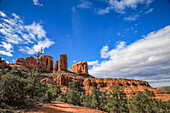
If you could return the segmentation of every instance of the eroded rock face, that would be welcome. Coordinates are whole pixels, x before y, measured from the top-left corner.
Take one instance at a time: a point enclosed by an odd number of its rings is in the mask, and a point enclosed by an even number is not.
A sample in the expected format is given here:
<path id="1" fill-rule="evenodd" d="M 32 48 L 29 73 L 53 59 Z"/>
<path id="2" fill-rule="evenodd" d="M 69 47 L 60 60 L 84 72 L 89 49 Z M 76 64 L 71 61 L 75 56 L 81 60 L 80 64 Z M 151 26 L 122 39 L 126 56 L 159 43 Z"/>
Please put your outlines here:
<path id="1" fill-rule="evenodd" d="M 27 57 L 25 60 L 25 65 L 31 68 L 35 68 L 36 66 L 36 59 L 34 57 L 30 56 L 31 57 Z"/>
<path id="2" fill-rule="evenodd" d="M 15 65 L 23 65 L 24 67 L 25 63 L 25 59 L 23 58 L 17 58 L 16 63 L 15 61 Z"/>
<path id="3" fill-rule="evenodd" d="M 97 85 L 100 85 L 100 90 L 103 91 L 109 90 L 110 86 L 115 86 L 117 85 L 123 88 L 126 94 L 128 98 L 131 94 L 134 94 L 138 92 L 139 91 L 144 91 L 144 89 L 148 89 L 149 91 L 153 91 L 153 92 L 155 95 L 159 95 L 159 98 L 161 98 L 162 92 L 156 89 L 151 87 L 148 83 L 149 82 L 143 81 L 139 81 L 131 79 L 126 79 L 118 78 L 120 79 L 106 78 L 89 78 L 85 78 L 82 76 L 76 76 L 60 74 L 55 74 L 56 76 L 53 75 L 54 79 L 53 77 L 54 82 L 58 83 L 58 85 L 63 85 L 61 86 L 67 89 L 68 89 L 69 85 L 69 83 L 75 80 L 77 84 L 83 86 L 83 90 L 87 96 L 92 94 L 91 89 L 92 91 L 92 86 L 97 87 Z M 47 85 L 49 86 L 47 79 L 45 79 L 40 82 L 46 81 L 44 82 L 48 83 Z M 167 98 L 170 98 L 170 94 L 169 97 Z"/>
<path id="4" fill-rule="evenodd" d="M 53 57 L 52 57 L 48 55 L 44 55 L 40 57 L 39 58 L 39 70 L 45 72 L 51 72 L 53 69 Z M 37 64 L 36 65 L 37 58 L 35 58 L 31 56 L 29 57 L 25 58 L 27 59 L 22 58 L 18 58 L 15 63 L 15 65 L 25 66 L 31 68 L 36 68 Z"/>
<path id="5" fill-rule="evenodd" d="M 58 61 L 57 59 L 55 66 L 53 70 L 53 72 L 54 74 L 57 70 L 58 72 Z"/>
<path id="6" fill-rule="evenodd" d="M 76 74 L 81 74 L 88 75 L 88 66 L 86 61 L 82 62 L 83 61 L 76 63 L 71 66 L 71 72 L 78 73 Z"/>
<path id="7" fill-rule="evenodd" d="M 44 71 L 45 72 L 49 72 L 53 70 L 53 57 L 52 57 L 48 55 L 44 55 L 40 57 L 39 60 L 39 64 L 40 70 Z"/>
<path id="8" fill-rule="evenodd" d="M 58 71 L 68 71 L 67 68 L 68 65 L 67 60 L 67 55 L 66 54 L 62 54 L 60 55 L 59 64 Z"/>

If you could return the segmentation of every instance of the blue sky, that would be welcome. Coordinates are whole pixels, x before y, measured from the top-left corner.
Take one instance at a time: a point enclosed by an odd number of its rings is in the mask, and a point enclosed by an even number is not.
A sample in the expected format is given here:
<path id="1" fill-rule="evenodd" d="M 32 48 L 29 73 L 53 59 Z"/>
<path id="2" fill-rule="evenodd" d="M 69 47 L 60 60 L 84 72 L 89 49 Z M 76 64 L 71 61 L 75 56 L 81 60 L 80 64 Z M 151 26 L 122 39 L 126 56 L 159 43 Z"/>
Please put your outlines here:
<path id="1" fill-rule="evenodd" d="M 31 56 L 42 47 L 44 48 L 45 54 L 50 55 L 54 58 L 54 65 L 60 54 L 66 53 L 68 57 L 68 69 L 70 70 L 71 65 L 80 61 L 87 61 L 89 66 L 89 73 L 97 77 L 127 78 L 148 81 L 153 87 L 165 85 L 170 85 L 170 12 L 170 0 L 0 0 L 0 57 L 2 57 L 6 60 L 14 63 L 17 58 Z"/>

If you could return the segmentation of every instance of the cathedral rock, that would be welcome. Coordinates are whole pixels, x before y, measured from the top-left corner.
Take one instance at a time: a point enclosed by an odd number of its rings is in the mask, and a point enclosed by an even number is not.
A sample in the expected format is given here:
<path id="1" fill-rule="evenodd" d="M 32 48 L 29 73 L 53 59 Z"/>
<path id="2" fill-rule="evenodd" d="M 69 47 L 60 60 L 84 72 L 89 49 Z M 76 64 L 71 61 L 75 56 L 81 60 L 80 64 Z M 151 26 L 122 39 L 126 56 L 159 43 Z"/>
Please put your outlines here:
<path id="1" fill-rule="evenodd" d="M 43 72 L 51 72 L 53 69 L 53 57 L 52 57 L 48 55 L 44 55 L 40 57 L 39 58 L 39 70 Z M 15 63 L 15 65 L 25 66 L 31 68 L 36 68 L 36 61 L 38 59 L 31 56 L 29 57 L 25 58 L 27 59 L 22 58 L 18 58 Z"/>
<path id="2" fill-rule="evenodd" d="M 66 54 L 62 54 L 60 55 L 59 64 L 58 71 L 68 71 L 67 68 L 68 65 L 67 60 L 67 55 Z"/>
<path id="3" fill-rule="evenodd" d="M 71 66 L 71 72 L 78 73 L 76 74 L 81 74 L 88 75 L 88 66 L 86 61 L 82 62 L 81 60 L 80 62 L 76 63 Z"/>

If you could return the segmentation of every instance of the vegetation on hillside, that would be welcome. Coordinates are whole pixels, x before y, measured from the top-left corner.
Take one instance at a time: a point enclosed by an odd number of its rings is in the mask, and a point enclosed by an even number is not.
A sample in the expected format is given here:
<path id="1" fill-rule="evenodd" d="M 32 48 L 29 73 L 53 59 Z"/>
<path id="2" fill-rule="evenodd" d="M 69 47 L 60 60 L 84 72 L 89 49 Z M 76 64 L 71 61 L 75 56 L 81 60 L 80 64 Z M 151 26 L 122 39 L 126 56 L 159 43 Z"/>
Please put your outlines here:
<path id="1" fill-rule="evenodd" d="M 100 110 L 110 113 L 168 113 L 170 108 L 170 101 L 165 102 L 160 100 L 153 99 L 154 95 L 153 92 L 146 90 L 143 92 L 139 92 L 136 94 L 131 95 L 131 96 L 128 100 L 125 94 L 123 89 L 118 86 L 112 87 L 107 91 L 105 92 L 100 91 L 100 86 L 94 87 L 92 89 L 92 95 L 85 95 L 83 91 L 83 86 L 77 85 L 75 79 L 74 81 L 69 83 L 69 88 L 66 93 L 63 93 L 60 88 L 60 86 L 56 83 L 52 82 L 52 80 L 50 81 L 50 85 L 48 88 L 45 83 L 40 83 L 41 78 L 41 74 L 40 73 L 36 73 L 36 69 L 32 69 L 31 72 L 31 76 L 30 74 L 22 73 L 22 71 L 17 67 L 13 67 L 0 68 L 0 72 L 0 110 L 5 109 L 7 109 L 13 107 L 21 109 L 22 108 L 28 108 L 33 107 L 36 103 L 37 102 L 49 102 L 54 101 L 56 100 L 65 102 L 74 105 L 82 106 Z"/>
<path id="2" fill-rule="evenodd" d="M 170 94 L 170 86 L 162 86 L 155 88 L 159 90 L 160 90 L 160 91 L 165 93 Z"/>

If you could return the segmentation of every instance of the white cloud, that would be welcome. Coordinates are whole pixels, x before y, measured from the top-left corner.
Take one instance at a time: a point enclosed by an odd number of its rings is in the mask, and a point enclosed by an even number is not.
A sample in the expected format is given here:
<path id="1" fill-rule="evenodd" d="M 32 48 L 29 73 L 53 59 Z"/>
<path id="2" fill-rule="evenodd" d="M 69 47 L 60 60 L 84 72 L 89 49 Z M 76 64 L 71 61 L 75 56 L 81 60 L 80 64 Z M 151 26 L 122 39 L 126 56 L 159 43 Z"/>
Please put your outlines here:
<path id="1" fill-rule="evenodd" d="M 3 44 L 0 44 L 0 50 L 1 48 L 0 53 L 1 54 L 6 55 L 7 56 L 11 56 L 9 57 L 14 56 L 12 54 L 13 50 L 13 46 L 12 45 L 5 42 L 0 42 Z"/>
<path id="2" fill-rule="evenodd" d="M 9 51 L 13 48 L 11 44 L 7 44 L 6 42 L 2 42 L 2 45 L 0 45 L 1 46 L 7 50 L 8 51 Z"/>
<path id="3" fill-rule="evenodd" d="M 6 17 L 6 14 L 1 11 L 0 12 L 0 16 L 5 17 Z"/>
<path id="4" fill-rule="evenodd" d="M 76 7 L 83 8 L 91 8 L 89 7 L 93 4 L 90 2 L 85 2 L 87 1 L 83 2 L 79 5 Z"/>
<path id="5" fill-rule="evenodd" d="M 109 46 L 106 45 L 105 47 L 104 45 L 100 52 L 101 56 L 101 58 L 105 58 L 105 59 L 109 57 L 108 50 L 109 52 Z"/>
<path id="6" fill-rule="evenodd" d="M 31 25 L 28 25 L 24 27 L 29 31 L 29 33 L 36 35 L 38 35 L 36 36 L 40 39 L 43 39 L 41 38 L 46 36 L 46 33 L 42 26 L 38 23 L 33 22 Z"/>
<path id="7" fill-rule="evenodd" d="M 80 2 L 82 2 L 80 4 L 71 8 L 71 9 L 75 14 L 76 10 L 76 9 L 80 8 L 84 9 L 88 9 L 92 7 L 90 6 L 94 3 L 90 2 L 89 2 L 85 0 L 81 0 Z"/>
<path id="8" fill-rule="evenodd" d="M 146 5 L 148 6 L 151 2 L 152 4 L 153 0 L 105 0 L 108 4 L 110 6 L 104 9 L 98 9 L 100 10 L 96 13 L 98 14 L 102 14 L 100 15 L 107 13 L 108 13 L 112 10 L 113 10 L 118 13 L 123 13 L 121 14 L 125 13 L 126 8 L 127 9 L 131 9 L 135 10 L 138 6 L 139 5 Z"/>
<path id="9" fill-rule="evenodd" d="M 12 17 L 13 15 L 16 19 L 20 19 L 20 17 L 14 13 L 12 13 Z"/>
<path id="10" fill-rule="evenodd" d="M 102 15 L 108 13 L 109 13 L 109 11 L 113 8 L 110 7 L 108 7 L 104 9 L 99 9 L 97 13 L 97 14 Z"/>
<path id="11" fill-rule="evenodd" d="M 76 61 L 77 60 L 73 60 L 74 64 Z"/>
<path id="12" fill-rule="evenodd" d="M 113 49 L 109 51 L 108 46 L 104 46 L 101 50 L 101 58 L 110 58 L 107 60 L 102 61 L 99 65 L 93 67 L 89 72 L 90 74 L 95 76 L 97 77 L 101 77 L 105 75 L 107 75 L 107 77 L 117 77 L 121 78 L 123 77 L 136 79 L 145 80 L 149 82 L 152 86 L 156 86 L 160 81 L 169 81 L 170 77 L 170 29 L 170 25 L 164 28 L 160 29 L 160 30 L 149 33 L 146 37 L 131 44 L 126 46 L 125 42 L 121 42 L 118 44 L 116 49 Z"/>
<path id="13" fill-rule="evenodd" d="M 95 61 L 91 61 L 87 62 L 89 64 L 87 65 L 92 65 L 92 66 L 100 64 L 98 62 L 98 60 Z"/>
<path id="14" fill-rule="evenodd" d="M 33 0 L 34 5 L 43 6 L 43 4 L 42 4 L 37 0 Z"/>
<path id="15" fill-rule="evenodd" d="M 134 21 L 139 17 L 141 16 L 139 15 L 135 14 L 137 15 L 132 15 L 128 17 L 125 17 L 124 20 L 129 21 Z"/>
<path id="16" fill-rule="evenodd" d="M 9 18 L 2 17 L 2 19 L 0 21 L 0 34 L 4 35 L 2 37 L 3 42 L 0 46 L 2 51 L 1 50 L 1 54 L 9 56 L 11 56 L 11 52 L 14 52 L 10 49 L 13 49 L 13 45 L 14 47 L 15 45 L 20 48 L 19 51 L 22 51 L 29 54 L 33 54 L 37 51 L 42 47 L 45 49 L 45 48 L 49 48 L 54 42 L 49 39 L 46 35 L 46 31 L 42 28 L 44 27 L 38 23 L 34 22 L 33 23 L 29 25 L 25 25 L 18 15 L 17 15 L 14 13 L 12 13 L 13 18 L 7 17 Z"/>
<path id="17" fill-rule="evenodd" d="M 44 38 L 46 39 L 42 41 L 38 41 L 38 42 L 37 46 L 36 43 L 32 48 L 28 47 L 22 47 L 18 50 L 21 51 L 26 52 L 28 54 L 33 54 L 39 51 L 39 49 L 40 51 L 42 47 L 44 49 L 45 48 L 49 48 L 52 44 L 53 46 L 54 42 L 49 40 L 48 38 Z"/>
<path id="18" fill-rule="evenodd" d="M 13 57 L 11 56 L 14 56 L 10 53 L 12 52 L 3 51 L 5 50 L 0 50 L 0 54 L 7 56 Z"/>
<path id="19" fill-rule="evenodd" d="M 145 14 L 151 13 L 153 10 L 153 8 L 150 8 L 149 10 L 144 13 Z"/>

